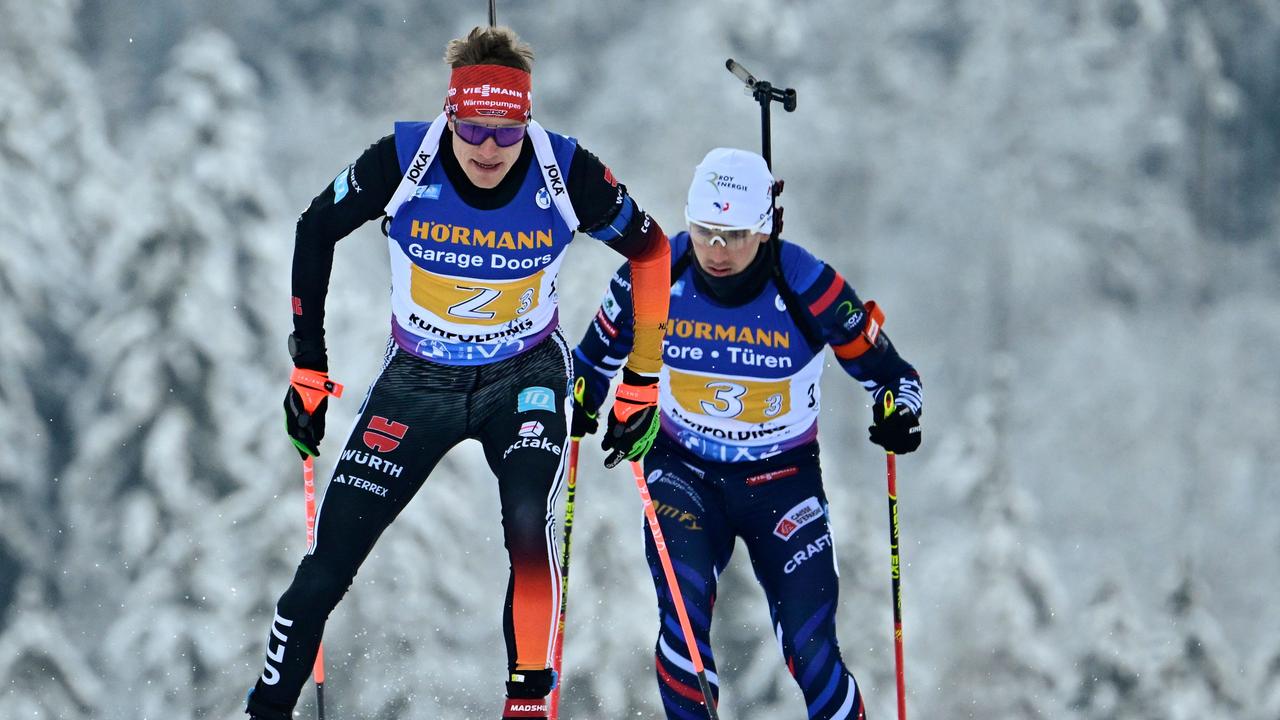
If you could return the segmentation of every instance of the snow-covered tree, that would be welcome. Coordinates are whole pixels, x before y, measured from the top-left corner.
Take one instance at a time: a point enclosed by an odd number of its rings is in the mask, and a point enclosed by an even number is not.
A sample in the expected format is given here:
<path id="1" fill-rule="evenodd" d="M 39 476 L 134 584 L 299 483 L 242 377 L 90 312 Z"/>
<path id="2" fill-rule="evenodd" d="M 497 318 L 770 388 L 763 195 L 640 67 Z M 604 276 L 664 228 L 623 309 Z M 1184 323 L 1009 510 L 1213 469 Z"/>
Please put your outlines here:
<path id="1" fill-rule="evenodd" d="M 1158 681 L 1163 690 L 1164 717 L 1173 720 L 1189 720 L 1211 717 L 1241 717 L 1245 709 L 1242 670 L 1217 621 L 1199 599 L 1203 593 L 1190 563 L 1184 563 L 1175 587 L 1166 600 L 1167 639 L 1162 647 L 1157 672 Z"/>
<path id="2" fill-rule="evenodd" d="M 935 661 L 941 664 L 938 702 L 977 718 L 994 717 L 1023 719 L 1068 717 L 1065 681 L 1070 666 L 1058 638 L 1058 618 L 1065 604 L 1051 562 L 1036 536 L 1034 503 L 1025 491 L 1013 483 L 1000 460 L 995 419 L 1000 405 L 979 397 L 970 406 L 971 429 L 966 443 L 949 443 L 951 449 L 938 459 L 951 468 L 952 491 L 963 491 L 967 522 L 944 560 L 935 560 L 930 580 L 948 601 L 926 630 L 933 637 L 945 631 L 953 641 L 938 651 Z"/>
<path id="3" fill-rule="evenodd" d="M 137 171 L 118 178 L 120 196 L 130 202 L 129 220 L 97 241 L 88 280 L 95 289 L 91 334 L 80 335 L 77 350 L 93 360 L 79 408 L 93 432 L 81 443 L 67 482 L 67 566 L 73 571 L 59 578 L 72 627 L 103 638 L 95 651 L 103 673 L 118 686 L 150 682 L 151 693 L 112 695 L 120 713 L 134 707 L 153 717 L 179 707 L 200 713 L 224 707 L 252 680 L 247 672 L 233 678 L 229 664 L 250 644 L 239 631 L 227 636 L 266 604 L 258 593 L 262 573 L 271 570 L 286 529 L 300 514 L 268 502 L 284 483 L 280 470 L 288 450 L 278 437 L 279 409 L 262 399 L 280 393 L 282 326 L 267 320 L 272 307 L 288 307 L 283 290 L 270 288 L 264 273 L 287 257 L 267 209 L 277 204 L 273 182 L 264 162 L 256 80 L 227 39 L 214 31 L 195 32 L 176 48 L 162 83 L 161 104 L 130 154 Z M 228 535 L 239 522 L 253 531 Z M 111 562 L 96 560 L 105 550 Z"/>
<path id="4" fill-rule="evenodd" d="M 1264 662 L 1260 663 L 1260 681 L 1258 687 L 1258 699 L 1256 716 L 1257 720 L 1274 720 L 1280 717 L 1280 651 L 1272 653 Z"/>
<path id="5" fill-rule="evenodd" d="M 54 589 L 54 576 L 66 570 L 62 562 L 67 522 L 67 461 L 83 437 L 81 400 L 91 391 L 84 378 L 89 359 L 79 353 L 79 340 L 97 329 L 92 320 L 91 249 L 115 226 L 116 178 L 122 167 L 110 144 L 91 71 L 76 54 L 73 14 L 79 3 L 69 0 L 43 3 L 0 2 L 0 185 L 0 405 L 0 634 L 0 716 L 23 717 L 46 714 L 71 720 L 89 717 L 103 690 L 88 669 L 89 644 L 67 630 L 56 605 L 62 594 Z"/>
<path id="6" fill-rule="evenodd" d="M 1085 646 L 1077 662 L 1078 687 L 1071 704 L 1081 717 L 1090 720 L 1159 720 L 1164 717 L 1161 689 L 1155 683 L 1156 658 L 1142 624 L 1140 612 L 1131 595 L 1117 582 L 1105 582 L 1090 602 L 1078 641 Z"/>

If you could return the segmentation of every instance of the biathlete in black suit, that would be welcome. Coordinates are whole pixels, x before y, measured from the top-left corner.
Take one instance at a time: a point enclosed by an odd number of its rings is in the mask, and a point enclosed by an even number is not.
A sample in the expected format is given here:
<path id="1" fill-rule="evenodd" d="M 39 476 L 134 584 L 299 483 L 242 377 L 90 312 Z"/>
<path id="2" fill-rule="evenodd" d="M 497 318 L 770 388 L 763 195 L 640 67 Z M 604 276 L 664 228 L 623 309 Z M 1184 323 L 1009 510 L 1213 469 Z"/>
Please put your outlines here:
<path id="1" fill-rule="evenodd" d="M 559 332 L 556 279 L 566 247 L 576 231 L 600 240 L 626 257 L 634 281 L 635 335 L 609 421 L 607 464 L 642 457 L 657 435 L 657 387 L 669 292 L 669 243 L 657 224 L 636 204 L 606 166 L 571 138 L 549 132 L 531 118 L 531 52 L 508 28 L 479 28 L 449 44 L 445 58 L 452 71 L 442 113 L 431 122 L 403 122 L 338 175 L 298 220 L 292 277 L 294 325 L 290 346 L 295 368 L 285 403 L 288 432 L 303 455 L 318 455 L 330 383 L 323 326 L 324 306 L 336 242 L 369 220 L 385 217 L 391 268 L 390 339 L 381 373 L 371 387 L 322 499 L 314 541 L 277 606 L 268 636 L 264 670 L 249 695 L 247 713 L 262 720 L 287 720 L 312 667 L 327 619 L 378 538 L 422 485 L 445 452 L 466 438 L 479 440 L 497 480 L 510 573 L 503 623 L 508 663 L 503 717 L 547 718 L 546 697 L 556 681 L 550 663 L 561 588 L 552 510 L 565 473 L 570 379 L 569 348 Z"/>

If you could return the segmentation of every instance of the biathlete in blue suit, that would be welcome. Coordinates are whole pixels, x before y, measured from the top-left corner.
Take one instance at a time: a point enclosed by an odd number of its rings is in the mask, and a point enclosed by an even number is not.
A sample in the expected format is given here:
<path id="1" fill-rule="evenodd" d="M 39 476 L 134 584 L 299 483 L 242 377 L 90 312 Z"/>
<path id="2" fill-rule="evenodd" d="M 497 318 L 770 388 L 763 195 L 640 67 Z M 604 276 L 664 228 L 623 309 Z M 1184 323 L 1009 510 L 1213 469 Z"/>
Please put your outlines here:
<path id="1" fill-rule="evenodd" d="M 838 577 L 818 457 L 817 424 L 825 344 L 831 346 L 842 368 L 865 386 L 874 400 L 870 439 L 889 451 L 908 454 L 920 446 L 921 385 L 918 372 L 899 355 L 882 328 L 884 315 L 874 302 L 863 303 L 837 271 L 795 244 L 775 238 L 773 203 L 774 181 L 762 156 L 723 147 L 710 152 L 696 169 L 688 194 L 686 217 L 689 230 L 671 238 L 672 283 L 659 404 L 661 431 L 643 466 L 713 691 L 719 693 L 709 633 L 718 577 L 728 563 L 737 536 L 744 540 L 756 575 L 767 596 L 774 631 L 789 670 L 804 694 L 809 719 L 864 718 L 860 689 L 839 653 L 835 630 Z M 625 265 L 613 277 L 602 304 L 574 354 L 575 406 L 570 435 L 577 438 L 596 430 L 596 413 L 634 340 L 629 273 Z M 706 718 L 701 694 L 651 537 L 646 550 L 658 597 L 660 625 L 656 648 L 656 676 L 668 719 Z M 881 404 L 886 392 L 893 392 L 895 408 L 887 417 Z"/>

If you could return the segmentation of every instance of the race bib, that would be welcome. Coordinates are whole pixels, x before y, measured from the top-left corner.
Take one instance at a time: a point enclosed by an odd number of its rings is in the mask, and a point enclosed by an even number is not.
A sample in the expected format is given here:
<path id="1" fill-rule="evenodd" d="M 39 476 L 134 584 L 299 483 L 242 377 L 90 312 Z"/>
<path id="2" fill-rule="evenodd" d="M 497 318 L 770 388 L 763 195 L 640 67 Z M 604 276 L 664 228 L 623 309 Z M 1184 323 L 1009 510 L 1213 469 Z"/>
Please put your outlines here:
<path id="1" fill-rule="evenodd" d="M 411 297 L 415 303 L 440 317 L 462 323 L 484 326 L 501 325 L 521 318 L 538 306 L 538 291 L 544 272 L 540 270 L 531 276 L 510 281 L 479 280 L 446 277 L 432 274 L 411 263 Z"/>
<path id="2" fill-rule="evenodd" d="M 669 368 L 670 391 L 680 406 L 688 411 L 716 418 L 735 420 L 748 423 L 763 423 L 787 414 L 791 410 L 790 391 L 791 380 L 787 378 L 776 380 L 751 380 L 740 378 L 728 378 L 687 373 Z"/>

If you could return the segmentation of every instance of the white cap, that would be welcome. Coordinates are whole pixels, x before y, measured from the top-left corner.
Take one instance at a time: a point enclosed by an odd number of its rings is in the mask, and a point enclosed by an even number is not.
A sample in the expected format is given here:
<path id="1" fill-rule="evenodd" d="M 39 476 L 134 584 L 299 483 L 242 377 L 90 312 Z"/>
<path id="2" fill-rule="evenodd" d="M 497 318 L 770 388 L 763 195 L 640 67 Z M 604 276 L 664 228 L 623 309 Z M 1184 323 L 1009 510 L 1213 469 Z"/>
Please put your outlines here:
<path id="1" fill-rule="evenodd" d="M 752 228 L 759 232 L 769 232 L 772 215 L 772 189 L 774 180 L 763 157 L 752 152 L 729 148 L 717 148 L 710 151 L 696 168 L 687 196 L 686 217 L 690 221 L 733 228 Z"/>

